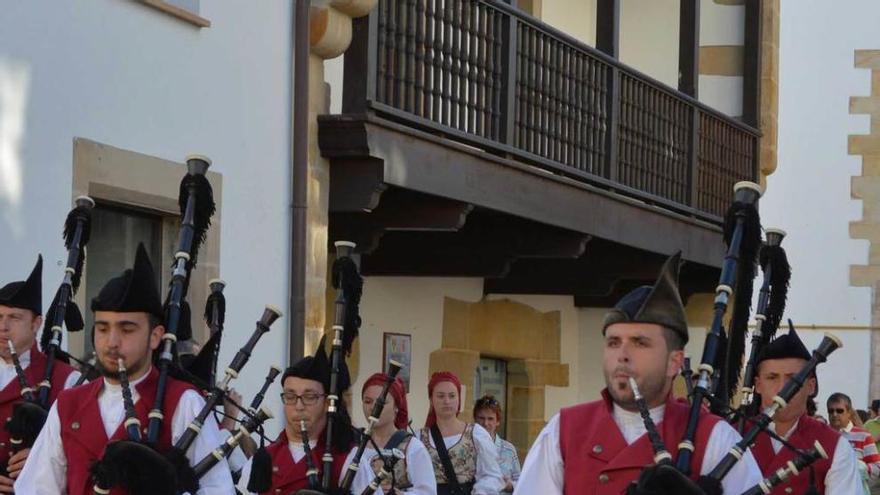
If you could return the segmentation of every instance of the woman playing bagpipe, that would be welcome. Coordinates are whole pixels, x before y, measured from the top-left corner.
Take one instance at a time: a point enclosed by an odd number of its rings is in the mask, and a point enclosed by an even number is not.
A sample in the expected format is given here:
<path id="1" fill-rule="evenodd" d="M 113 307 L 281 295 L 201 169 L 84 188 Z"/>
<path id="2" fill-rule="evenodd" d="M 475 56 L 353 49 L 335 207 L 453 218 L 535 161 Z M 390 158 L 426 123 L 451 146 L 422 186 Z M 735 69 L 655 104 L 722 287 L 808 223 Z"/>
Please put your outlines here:
<path id="1" fill-rule="evenodd" d="M 106 492 L 111 493 L 162 493 L 154 486 L 167 484 L 170 480 L 150 469 L 159 453 L 167 452 L 201 410 L 205 400 L 193 386 L 170 377 L 164 383 L 164 420 L 159 427 L 157 442 L 149 447 L 139 442 L 116 442 L 130 438 L 131 432 L 125 423 L 126 411 L 119 374 L 119 360 L 123 362 L 130 382 L 134 415 L 142 427 L 149 423 L 148 412 L 159 390 L 159 374 L 154 363 L 154 352 L 159 348 L 166 330 L 162 322 L 165 315 L 156 285 L 156 276 L 142 244 L 137 251 L 134 267 L 107 282 L 92 303 L 95 324 L 92 338 L 102 378 L 86 385 L 62 392 L 50 411 L 45 425 L 15 486 L 17 494 L 50 494 L 91 495 L 97 491 L 91 469 L 96 460 L 106 460 L 111 450 L 120 469 L 117 475 L 120 486 Z M 192 464 L 208 455 L 221 441 L 216 422 L 209 416 L 185 457 Z M 228 466 L 224 460 L 219 462 L 199 480 L 199 494 L 234 494 Z"/>
<path id="2" fill-rule="evenodd" d="M 630 484 L 639 478 L 644 467 L 654 463 L 654 446 L 648 436 L 628 379 L 635 379 L 667 451 L 675 453 L 688 423 L 689 405 L 672 399 L 671 391 L 673 380 L 678 375 L 684 359 L 683 348 L 688 339 L 688 327 L 677 284 L 680 256 L 676 255 L 668 259 L 654 285 L 637 288 L 622 298 L 604 318 L 603 370 L 606 384 L 601 400 L 566 408 L 552 418 L 540 434 L 528 453 L 514 493 L 539 494 L 624 493 Z M 701 407 L 695 433 L 694 450 L 689 462 L 693 479 L 709 472 L 740 438 L 734 428 Z M 746 453 L 723 481 L 724 494 L 739 494 L 761 481 L 761 474 L 751 454 Z M 666 484 L 667 493 L 688 493 L 677 486 L 692 482 L 681 473 L 673 470 L 675 474 Z"/>
<path id="3" fill-rule="evenodd" d="M 433 374 L 428 385 L 430 408 L 424 427 L 420 431 L 420 438 L 427 448 L 431 456 L 439 495 L 493 495 L 499 493 L 505 486 L 499 465 L 494 443 L 487 431 L 477 424 L 463 422 L 458 417 L 461 405 L 461 384 L 457 376 L 449 372 L 438 372 Z"/>
<path id="4" fill-rule="evenodd" d="M 404 454 L 404 458 L 396 463 L 391 479 L 386 481 L 375 491 L 375 495 L 390 493 L 396 495 L 436 495 L 436 483 L 431 458 L 422 442 L 406 431 L 409 420 L 405 386 L 400 377 L 395 377 L 390 385 L 386 402 L 371 431 L 372 439 L 365 449 L 352 485 L 352 493 L 358 495 L 363 492 L 380 472 L 386 459 L 391 455 L 393 449 L 398 449 Z M 362 404 L 365 417 L 370 418 L 376 403 L 380 398 L 383 387 L 389 376 L 384 373 L 376 373 L 367 379 L 362 388 Z M 377 445 L 382 455 L 376 449 Z"/>
<path id="5" fill-rule="evenodd" d="M 35 438 L 40 426 L 39 421 L 45 419 L 45 410 L 36 404 L 37 395 L 35 386 L 43 380 L 48 361 L 46 356 L 37 349 L 36 336 L 42 322 L 42 258 L 40 257 L 28 278 L 23 281 L 11 282 L 0 288 L 0 372 L 0 418 L 10 418 L 22 402 L 23 396 L 22 380 L 26 383 L 25 387 L 31 389 L 29 406 L 38 418 L 31 418 L 31 431 L 27 439 L 15 439 L 24 443 L 13 447 L 13 437 L 6 427 L 0 429 L 0 493 L 12 493 L 13 480 L 11 476 L 16 476 L 23 466 L 29 452 L 28 448 Z M 54 401 L 59 392 L 74 385 L 81 374 L 65 363 L 56 363 L 49 381 L 53 384 L 53 393 L 49 397 L 50 403 Z M 12 353 L 13 349 L 17 354 L 19 367 L 22 372 L 19 379 L 16 372 Z"/>

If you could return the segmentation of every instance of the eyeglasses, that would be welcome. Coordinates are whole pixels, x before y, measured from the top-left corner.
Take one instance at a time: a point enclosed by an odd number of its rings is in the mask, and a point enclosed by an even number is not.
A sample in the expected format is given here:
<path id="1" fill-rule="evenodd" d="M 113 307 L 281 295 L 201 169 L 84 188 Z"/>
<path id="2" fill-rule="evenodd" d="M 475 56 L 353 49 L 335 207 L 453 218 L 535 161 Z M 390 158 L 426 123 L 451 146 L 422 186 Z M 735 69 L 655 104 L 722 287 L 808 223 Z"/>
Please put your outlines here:
<path id="1" fill-rule="evenodd" d="M 841 415 L 845 413 L 847 409 L 841 408 L 829 408 L 828 410 L 828 414 L 830 415 L 834 414 Z"/>
<path id="2" fill-rule="evenodd" d="M 282 401 L 285 405 L 295 405 L 298 399 L 302 401 L 303 405 L 308 406 L 315 405 L 321 398 L 325 397 L 325 394 L 317 394 L 309 393 L 301 395 L 291 392 L 284 392 L 280 394 Z"/>

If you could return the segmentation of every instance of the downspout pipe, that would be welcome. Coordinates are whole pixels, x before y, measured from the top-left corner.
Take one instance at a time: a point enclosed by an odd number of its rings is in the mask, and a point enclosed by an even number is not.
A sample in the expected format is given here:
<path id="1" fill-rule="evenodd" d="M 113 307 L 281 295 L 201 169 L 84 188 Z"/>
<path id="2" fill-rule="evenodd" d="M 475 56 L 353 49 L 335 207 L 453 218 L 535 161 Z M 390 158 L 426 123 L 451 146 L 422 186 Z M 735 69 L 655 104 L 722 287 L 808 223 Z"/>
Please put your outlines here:
<path id="1" fill-rule="evenodd" d="M 310 0 L 294 0 L 294 18 L 293 81 L 292 129 L 291 202 L 292 225 L 291 230 L 290 277 L 289 282 L 290 306 L 288 354 L 288 364 L 293 364 L 304 356 L 305 326 L 305 299 L 307 211 L 309 99 L 309 58 L 310 54 L 309 25 Z"/>

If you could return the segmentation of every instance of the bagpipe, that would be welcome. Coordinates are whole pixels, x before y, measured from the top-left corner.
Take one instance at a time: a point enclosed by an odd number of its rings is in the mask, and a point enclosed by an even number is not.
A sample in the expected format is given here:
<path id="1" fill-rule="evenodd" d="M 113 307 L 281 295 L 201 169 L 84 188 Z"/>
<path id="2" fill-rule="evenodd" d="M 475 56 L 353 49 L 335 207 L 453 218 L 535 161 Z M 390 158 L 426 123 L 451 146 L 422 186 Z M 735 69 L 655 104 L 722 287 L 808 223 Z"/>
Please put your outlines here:
<path id="1" fill-rule="evenodd" d="M 325 444 L 320 469 L 312 464 L 308 435 L 302 430 L 304 450 L 308 450 L 308 472 L 309 488 L 298 490 L 295 495 L 322 495 L 342 493 L 349 494 L 349 489 L 343 487 L 346 482 L 350 488 L 351 479 L 338 484 L 334 483 L 332 477 L 333 471 L 334 435 L 350 435 L 352 431 L 336 431 L 336 424 L 346 422 L 339 419 L 349 419 L 340 398 L 345 389 L 350 385 L 347 370 L 344 374 L 340 371 L 344 366 L 345 355 L 349 354 L 361 323 L 358 308 L 362 292 L 363 280 L 352 257 L 356 244 L 348 241 L 336 241 L 334 245 L 336 250 L 336 258 L 332 267 L 332 284 L 335 289 L 333 334 L 328 396 L 327 421 L 325 429 Z M 269 480 L 256 481 L 252 473 L 251 484 L 248 488 L 252 491 L 264 491 L 270 488 L 267 484 Z M 351 424 L 339 426 L 351 429 Z M 386 389 L 383 396 L 387 397 Z"/>
<path id="2" fill-rule="evenodd" d="M 4 425 L 10 435 L 11 449 L 13 453 L 32 446 L 44 424 L 50 407 L 50 396 L 56 360 L 68 361 L 74 358 L 60 349 L 64 327 L 71 332 L 82 331 L 85 325 L 81 311 L 73 299 L 80 285 L 86 254 L 85 249 L 90 237 L 91 212 L 95 204 L 93 200 L 85 195 L 75 198 L 75 206 L 68 214 L 65 220 L 63 232 L 64 245 L 68 253 L 63 279 L 45 316 L 45 322 L 40 341 L 40 348 L 47 356 L 47 362 L 42 381 L 38 384 L 30 384 L 22 368 L 12 341 L 9 341 L 9 348 L 20 387 L 23 401 L 15 405 L 11 416 Z M 88 373 L 83 368 L 83 377 Z M 60 387 L 64 384 L 53 384 Z"/>
<path id="3" fill-rule="evenodd" d="M 236 378 L 247 363 L 259 340 L 283 312 L 267 304 L 250 337 L 234 356 L 219 384 L 215 383 L 216 367 L 225 318 L 226 302 L 222 292 L 226 284 L 217 278 L 209 283 L 211 293 L 206 303 L 204 317 L 212 335 L 190 366 L 182 366 L 176 348 L 177 342 L 192 339 L 191 311 L 186 300 L 192 271 L 195 267 L 199 248 L 204 241 L 215 208 L 211 186 L 205 175 L 211 162 L 206 157 L 194 155 L 187 158 L 187 173 L 180 183 L 179 205 L 182 219 L 165 306 L 165 330 L 154 364 L 158 369 L 156 395 L 144 433 L 135 410 L 124 361 L 118 363 L 118 378 L 123 390 L 126 439 L 108 444 L 102 457 L 91 468 L 95 494 L 103 494 L 118 486 L 135 494 L 172 495 L 197 492 L 201 478 L 235 449 L 244 437 L 261 432 L 263 423 L 272 417 L 272 413 L 261 405 L 266 391 L 281 371 L 276 365 L 271 368 L 260 391 L 247 408 L 243 405 L 235 404 L 245 417 L 231 436 L 191 466 L 187 454 L 211 414 L 227 397 L 231 381 Z M 205 404 L 168 451 L 159 452 L 158 440 L 165 415 L 163 411 L 169 376 L 188 382 L 196 387 L 205 397 Z"/>
<path id="4" fill-rule="evenodd" d="M 780 245 L 785 233 L 776 229 L 767 229 L 767 241 L 761 246 L 761 228 L 756 206 L 762 190 L 753 183 L 738 183 L 735 187 L 735 199 L 725 217 L 724 236 L 727 250 L 715 296 L 712 323 L 705 342 L 696 382 L 692 387 L 687 383 L 690 398 L 688 420 L 675 462 L 667 451 L 634 379 L 630 379 L 630 385 L 654 453 L 654 465 L 645 469 L 639 479 L 628 488 L 628 494 L 665 493 L 678 493 L 714 495 L 723 493 L 721 482 L 762 433 L 766 432 L 776 412 L 785 407 L 821 363 L 843 344 L 834 336 L 828 333 L 798 373 L 790 379 L 773 399 L 771 405 L 749 420 L 751 427 L 710 472 L 694 481 L 689 479 L 695 447 L 695 438 L 702 410 L 708 402 L 712 411 L 733 421 L 740 417 L 739 425 L 742 433 L 754 398 L 754 384 L 758 356 L 776 331 L 784 309 L 790 272 L 786 256 Z M 731 414 L 729 404 L 738 382 L 745 351 L 744 347 L 753 288 L 752 281 L 759 256 L 760 245 L 760 262 L 764 275 L 755 316 L 756 324 L 742 388 L 743 402 L 739 409 Z M 818 444 L 813 449 L 799 451 L 796 459 L 745 493 L 751 495 L 770 492 L 773 487 L 820 459 L 828 457 Z M 734 307 L 727 333 L 724 328 L 724 320 L 731 297 L 734 293 Z M 686 381 L 691 382 L 691 371 L 681 371 Z"/>

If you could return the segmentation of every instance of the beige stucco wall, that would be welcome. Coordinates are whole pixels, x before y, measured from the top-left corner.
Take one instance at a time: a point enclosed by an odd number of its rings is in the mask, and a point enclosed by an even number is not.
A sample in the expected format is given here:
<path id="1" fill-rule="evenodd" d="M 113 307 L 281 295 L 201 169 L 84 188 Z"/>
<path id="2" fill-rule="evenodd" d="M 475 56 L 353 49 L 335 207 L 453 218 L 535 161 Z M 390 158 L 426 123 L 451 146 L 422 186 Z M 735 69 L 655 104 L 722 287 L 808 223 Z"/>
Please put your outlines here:
<path id="1" fill-rule="evenodd" d="M 544 0 L 540 5 L 540 12 L 534 12 L 541 20 L 591 46 L 595 46 L 596 22 L 596 0 Z"/>

